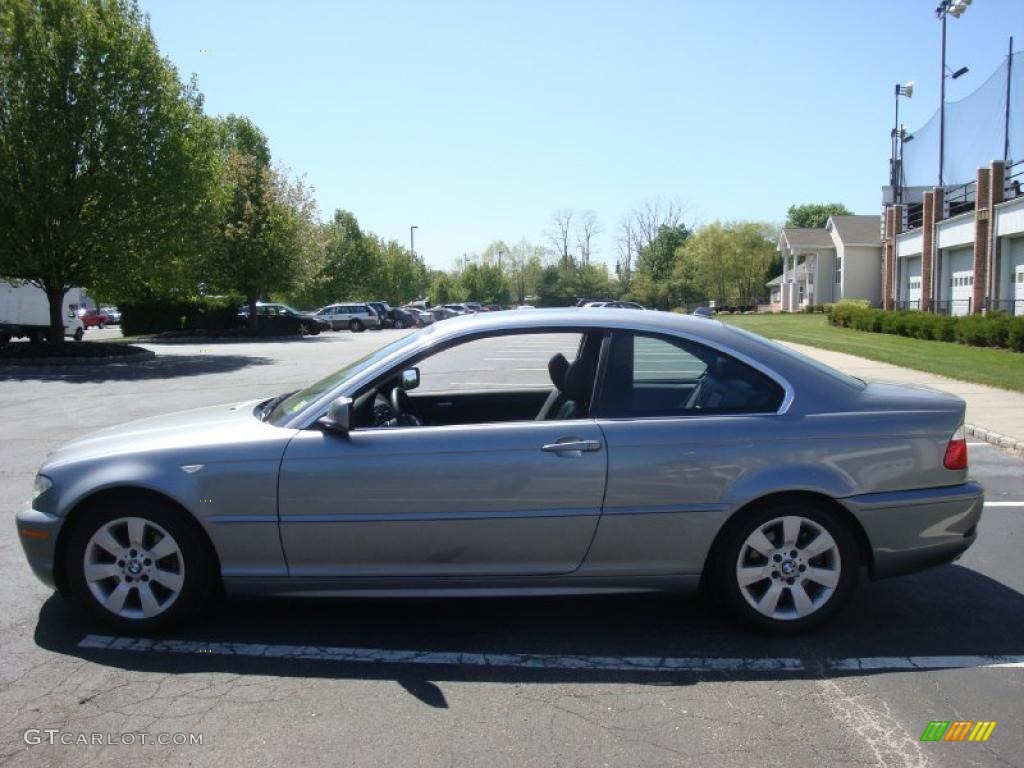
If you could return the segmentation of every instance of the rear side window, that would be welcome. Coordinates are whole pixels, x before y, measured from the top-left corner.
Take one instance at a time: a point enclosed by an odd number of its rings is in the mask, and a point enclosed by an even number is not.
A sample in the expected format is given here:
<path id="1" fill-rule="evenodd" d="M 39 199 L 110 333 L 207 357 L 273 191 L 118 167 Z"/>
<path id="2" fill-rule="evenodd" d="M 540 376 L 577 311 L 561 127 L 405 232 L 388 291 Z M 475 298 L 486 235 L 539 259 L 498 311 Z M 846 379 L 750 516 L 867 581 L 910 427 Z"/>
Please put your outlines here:
<path id="1" fill-rule="evenodd" d="M 771 378 L 740 361 L 715 349 L 683 339 L 640 334 L 617 333 L 612 337 L 598 412 L 600 416 L 620 418 L 755 413 L 776 412 L 781 405 L 785 394 L 783 388 Z"/>

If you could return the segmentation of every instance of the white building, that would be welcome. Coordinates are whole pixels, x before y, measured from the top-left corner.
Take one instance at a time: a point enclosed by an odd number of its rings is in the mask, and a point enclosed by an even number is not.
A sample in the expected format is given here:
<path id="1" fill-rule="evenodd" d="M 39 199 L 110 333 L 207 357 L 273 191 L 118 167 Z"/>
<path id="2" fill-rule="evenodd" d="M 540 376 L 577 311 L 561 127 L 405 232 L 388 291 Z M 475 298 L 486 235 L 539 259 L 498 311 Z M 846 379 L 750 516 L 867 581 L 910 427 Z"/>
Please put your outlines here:
<path id="1" fill-rule="evenodd" d="M 768 283 L 772 311 L 800 311 L 804 306 L 835 302 L 844 299 L 864 299 L 875 305 L 880 304 L 882 287 L 882 252 L 881 219 L 876 215 L 836 215 L 829 218 L 824 228 L 784 228 L 780 234 L 777 251 L 783 256 L 784 273 Z"/>

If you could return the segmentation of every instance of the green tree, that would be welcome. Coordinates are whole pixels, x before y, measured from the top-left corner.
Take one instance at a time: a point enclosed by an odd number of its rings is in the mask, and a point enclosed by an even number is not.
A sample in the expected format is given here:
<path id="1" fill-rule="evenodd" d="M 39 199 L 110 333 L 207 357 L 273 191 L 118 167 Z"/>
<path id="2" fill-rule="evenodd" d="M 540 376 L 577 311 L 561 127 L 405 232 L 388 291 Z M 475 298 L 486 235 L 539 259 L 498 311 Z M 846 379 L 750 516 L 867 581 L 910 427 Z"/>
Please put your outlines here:
<path id="1" fill-rule="evenodd" d="M 90 287 L 107 296 L 117 282 L 141 281 L 194 250 L 204 230 L 216 151 L 211 125 L 202 115 L 202 101 L 194 81 L 183 86 L 172 66 L 161 57 L 147 21 L 135 2 L 126 0 L 7 0 L 0 5 L 0 275 L 27 280 L 43 289 L 49 301 L 50 340 L 57 345 L 63 341 L 62 299 L 70 286 Z"/>
<path id="2" fill-rule="evenodd" d="M 465 292 L 460 282 L 453 276 L 442 271 L 435 271 L 431 278 L 429 290 L 429 300 L 432 305 L 448 304 L 463 301 L 465 297 Z"/>
<path id="3" fill-rule="evenodd" d="M 239 291 L 249 305 L 249 325 L 254 328 L 259 320 L 254 307 L 259 299 L 272 293 L 292 293 L 315 279 L 323 258 L 316 208 L 310 190 L 300 182 L 290 182 L 285 171 L 270 167 L 270 155 L 265 136 L 248 118 L 231 115 L 220 122 L 221 149 L 224 172 L 220 176 L 218 238 L 210 247 L 203 263 L 210 285 L 220 291 Z"/>
<path id="4" fill-rule="evenodd" d="M 510 299 L 510 286 L 502 271 L 496 264 L 482 263 L 483 264 L 471 263 L 462 272 L 460 279 L 464 292 L 471 300 L 489 304 L 507 304 Z"/>
<path id="5" fill-rule="evenodd" d="M 750 305 L 765 292 L 764 284 L 774 251 L 773 230 L 769 225 L 756 222 L 713 222 L 698 229 L 681 249 L 674 279 L 677 285 L 684 280 L 692 281 L 701 295 L 714 299 L 720 306 L 736 304 Z"/>
<path id="6" fill-rule="evenodd" d="M 826 204 L 814 204 L 792 205 L 788 208 L 785 226 L 795 228 L 821 228 L 825 226 L 829 217 L 833 215 L 853 215 L 851 211 L 844 205 L 839 203 L 830 203 Z"/>
<path id="7" fill-rule="evenodd" d="M 672 279 L 676 266 L 676 253 L 686 242 L 691 233 L 682 223 L 671 226 L 667 225 L 660 226 L 653 240 L 639 250 L 631 291 L 644 304 L 661 309 L 670 309 L 674 300 Z"/>

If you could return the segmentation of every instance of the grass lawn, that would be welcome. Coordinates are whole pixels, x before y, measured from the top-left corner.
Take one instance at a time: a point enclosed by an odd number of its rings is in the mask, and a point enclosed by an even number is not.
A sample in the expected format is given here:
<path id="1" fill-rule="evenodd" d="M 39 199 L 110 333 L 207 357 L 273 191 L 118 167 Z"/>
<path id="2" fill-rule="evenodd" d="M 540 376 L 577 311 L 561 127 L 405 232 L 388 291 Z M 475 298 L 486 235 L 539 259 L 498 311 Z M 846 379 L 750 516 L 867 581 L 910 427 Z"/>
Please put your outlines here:
<path id="1" fill-rule="evenodd" d="M 824 314 L 761 314 L 722 316 L 717 319 L 770 338 L 822 348 L 971 382 L 1024 392 L 1024 354 L 998 349 L 972 347 L 962 344 L 914 339 L 888 334 L 866 332 L 830 326 Z"/>

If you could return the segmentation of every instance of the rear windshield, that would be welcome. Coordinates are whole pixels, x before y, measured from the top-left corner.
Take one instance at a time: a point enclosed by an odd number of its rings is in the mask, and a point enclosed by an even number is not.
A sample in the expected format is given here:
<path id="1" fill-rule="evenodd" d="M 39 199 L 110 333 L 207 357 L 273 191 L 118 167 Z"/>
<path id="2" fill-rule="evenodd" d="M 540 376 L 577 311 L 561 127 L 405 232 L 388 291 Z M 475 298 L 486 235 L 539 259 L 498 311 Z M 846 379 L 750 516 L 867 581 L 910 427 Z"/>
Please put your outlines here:
<path id="1" fill-rule="evenodd" d="M 862 379 L 848 375 L 791 348 L 760 335 L 732 325 L 724 324 L 730 331 L 758 341 L 769 346 L 779 353 L 810 367 L 852 388 L 859 390 L 864 389 L 867 384 Z"/>

